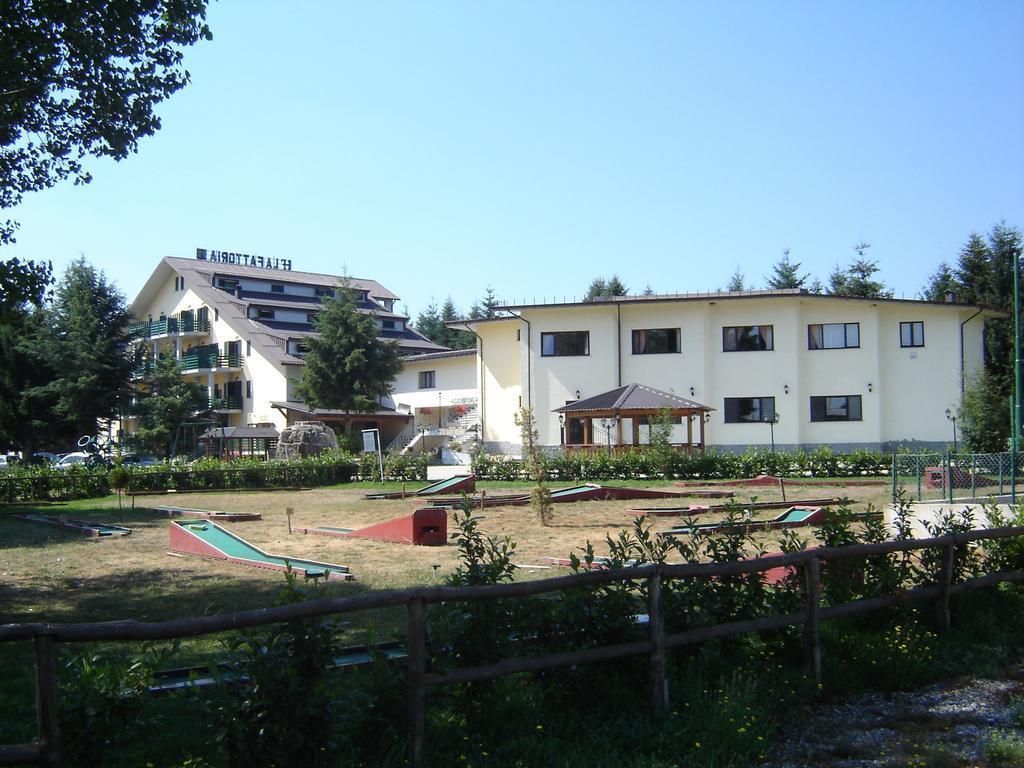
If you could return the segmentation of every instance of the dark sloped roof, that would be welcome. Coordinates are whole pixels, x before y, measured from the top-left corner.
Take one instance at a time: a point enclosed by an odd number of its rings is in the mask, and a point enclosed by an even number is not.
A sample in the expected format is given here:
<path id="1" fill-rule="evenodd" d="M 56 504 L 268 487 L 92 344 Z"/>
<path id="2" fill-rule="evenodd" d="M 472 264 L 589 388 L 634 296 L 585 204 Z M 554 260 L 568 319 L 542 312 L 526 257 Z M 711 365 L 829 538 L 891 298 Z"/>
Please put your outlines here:
<path id="1" fill-rule="evenodd" d="M 710 407 L 676 395 L 634 383 L 570 403 L 553 411 L 565 413 L 596 411 L 619 411 L 624 410 L 647 411 L 688 409 L 706 411 L 715 410 Z"/>
<path id="2" fill-rule="evenodd" d="M 306 403 L 295 401 L 274 401 L 270 404 L 281 411 L 286 410 L 316 416 L 346 415 L 355 418 L 374 416 L 382 417 L 393 416 L 409 417 L 409 414 L 399 413 L 393 409 L 383 406 L 373 411 L 353 411 L 349 412 L 338 409 L 316 408 L 314 412 Z"/>

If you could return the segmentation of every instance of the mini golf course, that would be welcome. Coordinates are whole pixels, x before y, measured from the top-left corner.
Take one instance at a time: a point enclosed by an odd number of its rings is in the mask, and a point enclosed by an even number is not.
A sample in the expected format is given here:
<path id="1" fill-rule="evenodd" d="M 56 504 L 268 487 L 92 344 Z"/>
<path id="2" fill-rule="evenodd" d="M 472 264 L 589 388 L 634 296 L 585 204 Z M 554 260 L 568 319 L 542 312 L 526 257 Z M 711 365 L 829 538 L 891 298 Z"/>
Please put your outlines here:
<path id="1" fill-rule="evenodd" d="M 101 523 L 63 518 L 52 517 L 35 514 L 15 514 L 13 518 L 25 521 L 53 526 L 72 531 L 78 534 L 96 538 L 105 537 L 117 537 L 126 536 L 132 534 L 132 529 L 125 527 Z"/>
<path id="2" fill-rule="evenodd" d="M 280 571 L 292 570 L 308 577 L 321 577 L 340 580 L 350 580 L 354 578 L 346 566 L 277 555 L 269 554 L 213 522 L 186 523 L 173 521 L 169 524 L 170 551 L 174 553 L 196 555 L 247 566 Z"/>
<path id="3" fill-rule="evenodd" d="M 153 508 L 157 511 L 170 517 L 180 516 L 229 522 L 257 521 L 262 519 L 261 513 L 231 512 L 179 507 L 167 505 L 163 505 Z"/>
<path id="4" fill-rule="evenodd" d="M 414 491 L 408 492 L 393 492 L 368 494 L 364 497 L 369 500 L 398 499 L 413 497 L 431 496 L 443 493 L 471 492 L 475 490 L 475 475 L 458 475 L 436 482 Z"/>
<path id="5" fill-rule="evenodd" d="M 350 538 L 360 538 L 399 543 L 426 546 L 444 546 L 447 542 L 447 510 L 439 508 L 419 509 L 408 515 L 359 529 L 340 528 L 336 527 L 300 528 L 294 530 L 299 533 Z"/>

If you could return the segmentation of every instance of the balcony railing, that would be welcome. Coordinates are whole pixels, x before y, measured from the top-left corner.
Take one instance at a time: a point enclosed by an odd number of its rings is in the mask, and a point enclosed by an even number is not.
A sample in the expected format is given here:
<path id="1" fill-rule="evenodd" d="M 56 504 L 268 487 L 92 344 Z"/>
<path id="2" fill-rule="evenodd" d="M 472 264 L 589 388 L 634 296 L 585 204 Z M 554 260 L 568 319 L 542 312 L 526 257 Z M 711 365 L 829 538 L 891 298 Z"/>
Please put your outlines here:
<path id="1" fill-rule="evenodd" d="M 178 366 L 181 371 L 224 369 L 241 368 L 241 355 L 236 353 L 230 355 L 207 353 L 184 354 L 178 361 Z"/>
<path id="2" fill-rule="evenodd" d="M 158 320 L 149 320 L 128 325 L 128 334 L 133 339 L 140 339 L 171 335 L 180 335 L 203 334 L 209 332 L 209 320 L 205 318 L 197 318 L 191 314 L 181 314 L 183 315 L 162 318 Z"/>
<path id="3" fill-rule="evenodd" d="M 239 395 L 226 395 L 224 396 L 216 396 L 211 399 L 210 404 L 211 410 L 223 411 L 242 410 L 242 397 Z"/>

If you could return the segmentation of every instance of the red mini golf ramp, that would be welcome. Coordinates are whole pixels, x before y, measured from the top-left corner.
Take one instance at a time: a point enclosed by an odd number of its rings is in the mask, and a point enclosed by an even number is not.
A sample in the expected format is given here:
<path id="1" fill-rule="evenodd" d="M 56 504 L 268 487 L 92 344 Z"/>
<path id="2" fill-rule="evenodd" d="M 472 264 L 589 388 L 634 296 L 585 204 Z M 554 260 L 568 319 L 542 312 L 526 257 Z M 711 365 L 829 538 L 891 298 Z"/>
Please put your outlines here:
<path id="1" fill-rule="evenodd" d="M 207 521 L 190 523 L 172 521 L 169 525 L 170 551 L 221 560 L 240 565 L 282 571 L 291 570 L 310 577 L 324 577 L 334 580 L 350 580 L 354 578 L 346 566 L 277 555 L 267 553 L 238 536 L 229 532 L 215 523 Z"/>
<path id="2" fill-rule="evenodd" d="M 814 506 L 828 507 L 839 504 L 841 500 L 837 498 L 817 498 L 813 499 L 795 499 L 788 501 L 777 501 L 749 503 L 732 502 L 727 504 L 709 505 L 692 505 L 684 507 L 655 507 L 633 508 L 626 514 L 643 517 L 665 517 L 678 516 L 687 517 L 708 512 L 723 511 L 738 507 L 744 510 L 756 510 L 779 509 Z"/>
<path id="3" fill-rule="evenodd" d="M 432 496 L 444 493 L 452 493 L 473 492 L 475 488 L 475 474 L 457 475 L 436 482 L 414 491 L 406 493 L 400 492 L 392 492 L 372 494 L 368 494 L 364 497 L 369 500 L 394 499 L 399 499 L 413 496 L 417 497 Z"/>
<path id="4" fill-rule="evenodd" d="M 410 515 L 394 519 L 360 529 L 353 529 L 326 527 L 296 529 L 300 533 L 349 538 L 360 538 L 406 544 L 426 546 L 444 546 L 447 542 L 447 511 L 441 508 L 418 509 Z"/>

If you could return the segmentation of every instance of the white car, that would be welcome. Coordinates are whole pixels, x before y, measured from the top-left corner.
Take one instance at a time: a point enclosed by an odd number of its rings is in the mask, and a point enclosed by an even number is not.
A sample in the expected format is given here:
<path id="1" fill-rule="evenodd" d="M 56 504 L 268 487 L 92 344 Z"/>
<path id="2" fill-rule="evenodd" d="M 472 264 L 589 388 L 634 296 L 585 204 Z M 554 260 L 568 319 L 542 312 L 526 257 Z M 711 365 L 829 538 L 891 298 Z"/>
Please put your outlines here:
<path id="1" fill-rule="evenodd" d="M 58 469 L 66 469 L 73 465 L 83 465 L 88 461 L 90 454 L 83 452 L 74 452 L 64 455 L 54 466 Z"/>

